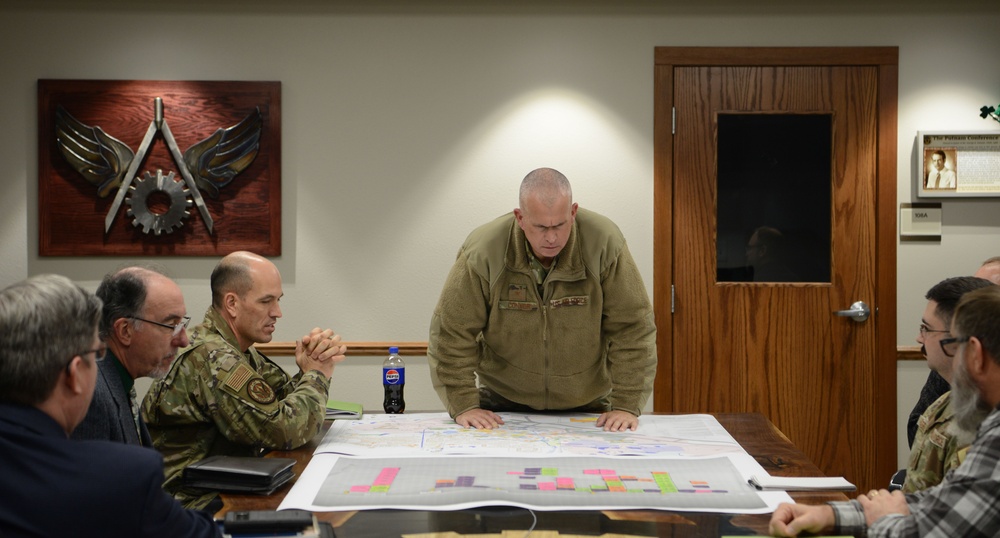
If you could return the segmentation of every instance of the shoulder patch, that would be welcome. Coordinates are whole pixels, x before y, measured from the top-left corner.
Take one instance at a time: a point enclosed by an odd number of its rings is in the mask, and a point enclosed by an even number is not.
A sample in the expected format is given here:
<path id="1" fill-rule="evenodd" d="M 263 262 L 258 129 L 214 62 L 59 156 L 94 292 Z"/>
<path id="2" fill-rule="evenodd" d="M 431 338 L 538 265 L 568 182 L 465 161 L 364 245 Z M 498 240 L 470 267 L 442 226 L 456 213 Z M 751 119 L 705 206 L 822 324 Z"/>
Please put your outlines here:
<path id="1" fill-rule="evenodd" d="M 270 404 L 276 400 L 276 395 L 272 388 L 261 378 L 255 378 L 249 382 L 247 389 L 248 395 L 255 401 L 262 404 Z"/>
<path id="2" fill-rule="evenodd" d="M 238 392 L 246 385 L 248 380 L 255 376 L 255 373 L 251 367 L 244 363 L 240 363 L 225 379 L 224 384 L 226 386 L 237 392 Z"/>

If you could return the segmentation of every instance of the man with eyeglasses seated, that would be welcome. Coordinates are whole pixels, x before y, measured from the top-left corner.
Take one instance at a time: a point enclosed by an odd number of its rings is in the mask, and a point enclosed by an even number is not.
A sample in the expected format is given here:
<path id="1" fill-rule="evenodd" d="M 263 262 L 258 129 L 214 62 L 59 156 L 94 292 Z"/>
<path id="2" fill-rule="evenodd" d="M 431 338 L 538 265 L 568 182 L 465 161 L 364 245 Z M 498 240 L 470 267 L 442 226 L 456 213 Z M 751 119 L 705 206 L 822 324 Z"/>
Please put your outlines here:
<path id="1" fill-rule="evenodd" d="M 922 413 L 919 418 L 902 489 L 905 494 L 925 489 L 940 483 L 947 472 L 959 466 L 975 434 L 975 428 L 963 430 L 954 425 L 951 392 L 945 392 Z M 928 300 L 922 319 L 917 340 L 930 368 L 950 384 L 953 359 L 957 345 L 946 343 L 951 335 L 949 329 L 955 309 L 963 295 L 971 291 L 993 285 L 989 280 L 964 276 L 945 279 L 931 288 L 924 297 Z"/>
<path id="2" fill-rule="evenodd" d="M 0 290 L 0 407 L 0 536 L 7 538 L 34 537 L 194 537 L 220 537 L 219 529 L 207 513 L 185 510 L 161 488 L 164 480 L 162 457 L 152 450 L 106 441 L 76 441 L 68 436 L 86 414 L 99 375 L 97 363 L 105 349 L 97 330 L 102 304 L 100 299 L 59 275 L 39 275 Z"/>
<path id="3" fill-rule="evenodd" d="M 1000 286 L 989 286 L 964 294 L 955 311 L 950 328 L 950 336 L 936 343 L 955 350 L 951 366 L 953 420 L 962 429 L 977 430 L 977 435 L 961 465 L 947 474 L 940 484 L 917 493 L 905 494 L 900 491 L 873 490 L 852 501 L 830 503 L 823 505 L 781 504 L 770 519 L 770 532 L 776 536 L 796 536 L 800 534 L 831 534 L 875 537 L 930 536 L 995 536 L 1000 528 L 1000 505 L 997 501 L 997 493 L 1000 489 L 1000 323 Z"/>
<path id="4" fill-rule="evenodd" d="M 928 407 L 932 403 L 950 389 L 949 383 L 935 371 L 931 370 L 920 392 L 919 397 L 909 415 L 907 425 L 907 434 L 908 444 L 912 448 L 919 418 Z M 985 260 L 973 276 L 988 280 L 996 284 L 1000 284 L 1000 255 Z"/>
<path id="5" fill-rule="evenodd" d="M 265 450 L 298 448 L 317 435 L 324 420 L 330 381 L 336 363 L 344 360 L 346 347 L 334 330 L 314 328 L 296 343 L 295 361 L 300 371 L 292 376 L 254 348 L 252 344 L 270 342 L 282 312 L 279 303 L 283 295 L 281 276 L 276 266 L 268 260 L 251 252 L 238 251 L 225 256 L 213 271 L 210 280 L 212 302 L 202 323 L 193 329 L 190 346 L 183 351 L 166 376 L 154 383 L 144 398 L 142 412 L 148 424 L 155 447 L 163 454 L 167 479 L 164 487 L 186 506 L 214 512 L 222 504 L 216 491 L 194 489 L 183 484 L 183 471 L 189 465 L 213 455 L 244 456 L 261 456 Z"/>
<path id="6" fill-rule="evenodd" d="M 86 417 L 73 433 L 74 439 L 101 439 L 153 447 L 147 427 L 139 415 L 134 384 L 139 377 L 161 378 L 167 373 L 179 350 L 189 344 L 186 327 L 190 320 L 180 288 L 173 280 L 150 268 L 131 266 L 106 274 L 95 293 L 104 303 L 98 332 L 108 349 L 107 358 L 99 364 L 99 373 L 93 399 Z"/>

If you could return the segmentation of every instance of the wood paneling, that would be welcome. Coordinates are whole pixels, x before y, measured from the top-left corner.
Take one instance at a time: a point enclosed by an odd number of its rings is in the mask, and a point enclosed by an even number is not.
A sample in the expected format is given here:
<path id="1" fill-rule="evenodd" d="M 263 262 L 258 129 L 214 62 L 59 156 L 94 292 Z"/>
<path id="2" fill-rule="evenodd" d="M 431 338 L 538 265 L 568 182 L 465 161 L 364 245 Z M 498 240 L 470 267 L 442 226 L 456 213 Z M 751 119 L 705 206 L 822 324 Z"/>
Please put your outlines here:
<path id="1" fill-rule="evenodd" d="M 863 488 L 883 485 L 895 468 L 895 242 L 896 48 L 737 49 L 657 48 L 655 73 L 654 140 L 654 285 L 659 364 L 654 403 L 656 411 L 691 412 L 763 412 L 828 474 L 846 476 Z M 715 282 L 716 118 L 720 112 L 827 113 L 833 117 L 832 279 L 825 283 L 768 284 Z M 831 314 L 863 299 L 876 311 L 868 322 L 859 324 Z"/>
<path id="2" fill-rule="evenodd" d="M 387 355 L 389 346 L 395 346 L 399 348 L 399 354 L 406 356 L 427 356 L 427 342 L 343 342 L 347 347 L 346 356 L 380 356 Z M 255 344 L 254 347 L 268 356 L 294 356 L 295 342 L 272 342 L 264 344 Z"/>
<path id="3" fill-rule="evenodd" d="M 352 356 L 382 356 L 390 346 L 399 346 L 401 355 L 416 356 L 426 356 L 427 348 L 427 342 L 344 342 L 348 348 L 347 355 Z M 256 344 L 255 347 L 268 356 L 290 356 L 294 355 L 295 342 L 273 342 L 265 344 Z M 903 361 L 926 360 L 921 353 L 919 346 L 899 346 L 896 350 L 896 361 Z"/>

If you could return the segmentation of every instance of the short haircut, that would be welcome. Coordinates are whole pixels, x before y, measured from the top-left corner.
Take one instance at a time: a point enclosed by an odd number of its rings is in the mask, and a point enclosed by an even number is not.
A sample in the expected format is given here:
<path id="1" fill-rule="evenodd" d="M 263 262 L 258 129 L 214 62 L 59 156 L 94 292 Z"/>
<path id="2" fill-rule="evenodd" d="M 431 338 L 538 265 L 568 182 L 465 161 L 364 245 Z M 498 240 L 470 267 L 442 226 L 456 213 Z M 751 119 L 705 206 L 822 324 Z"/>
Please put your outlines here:
<path id="1" fill-rule="evenodd" d="M 1000 364 L 1000 323 L 996 323 L 1000 316 L 1000 286 L 991 286 L 970 292 L 963 296 L 957 307 L 954 315 L 953 332 L 956 337 L 976 337 L 995 363 Z"/>
<path id="2" fill-rule="evenodd" d="M 107 339 L 111 332 L 115 321 L 121 318 L 132 318 L 141 317 L 147 296 L 147 272 L 163 274 L 160 270 L 147 266 L 128 266 L 107 274 L 97 288 L 96 294 L 104 303 L 99 329 L 101 339 Z"/>
<path id="3" fill-rule="evenodd" d="M 0 367 L 0 401 L 31 406 L 35 406 L 45 401 L 52 393 L 61 373 L 73 357 L 93 348 L 95 330 L 101 315 L 102 303 L 99 298 L 60 275 L 42 274 L 14 284 L 0 291 Z"/>
<path id="4" fill-rule="evenodd" d="M 982 262 L 981 266 L 984 266 L 992 264 L 1000 263 L 1000 256 L 994 256 Z"/>
<path id="5" fill-rule="evenodd" d="M 528 173 L 522 181 L 519 192 L 519 206 L 523 210 L 529 197 L 537 197 L 545 206 L 550 206 L 557 202 L 560 197 L 566 196 L 572 204 L 572 190 L 569 182 L 565 175 L 558 171 L 550 168 L 539 168 Z"/>
<path id="6" fill-rule="evenodd" d="M 932 153 L 932 155 L 940 155 L 942 161 L 946 161 L 947 160 L 947 156 L 943 150 L 937 150 Z"/>
<path id="7" fill-rule="evenodd" d="M 253 280 L 247 259 L 240 257 L 226 257 L 214 269 L 210 278 L 210 284 L 212 296 L 212 304 L 217 310 L 222 308 L 225 295 L 231 292 L 242 298 L 253 288 Z"/>
<path id="8" fill-rule="evenodd" d="M 964 294 L 981 288 L 995 285 L 990 280 L 969 276 L 960 276 L 946 279 L 933 286 L 925 295 L 926 299 L 935 301 L 937 304 L 935 312 L 946 327 L 950 327 L 952 317 L 959 302 Z"/>

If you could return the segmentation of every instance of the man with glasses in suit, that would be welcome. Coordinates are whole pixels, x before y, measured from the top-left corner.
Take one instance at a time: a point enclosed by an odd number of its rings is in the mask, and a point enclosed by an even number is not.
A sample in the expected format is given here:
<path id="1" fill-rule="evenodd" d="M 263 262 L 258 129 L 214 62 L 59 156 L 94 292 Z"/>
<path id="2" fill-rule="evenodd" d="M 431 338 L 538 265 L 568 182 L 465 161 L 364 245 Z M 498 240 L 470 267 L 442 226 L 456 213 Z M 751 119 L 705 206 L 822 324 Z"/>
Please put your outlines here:
<path id="1" fill-rule="evenodd" d="M 75 439 L 99 439 L 153 447 L 147 427 L 139 415 L 134 384 L 139 377 L 163 378 L 176 357 L 179 349 L 189 344 L 186 328 L 189 322 L 182 292 L 173 280 L 150 268 L 129 266 L 108 274 L 103 279 L 95 294 L 104 302 L 98 333 L 108 348 L 108 357 L 100 364 L 94 396 L 86 417 L 73 433 Z"/>
<path id="2" fill-rule="evenodd" d="M 106 441 L 79 441 L 68 438 L 86 414 L 99 376 L 98 367 L 107 348 L 97 334 L 102 300 L 59 275 L 39 275 L 0 290 L 0 405 L 0 535 L 9 538 L 44 536 L 104 537 L 219 537 L 219 528 L 206 513 L 185 510 L 162 489 L 164 479 L 162 457 L 152 450 Z"/>

